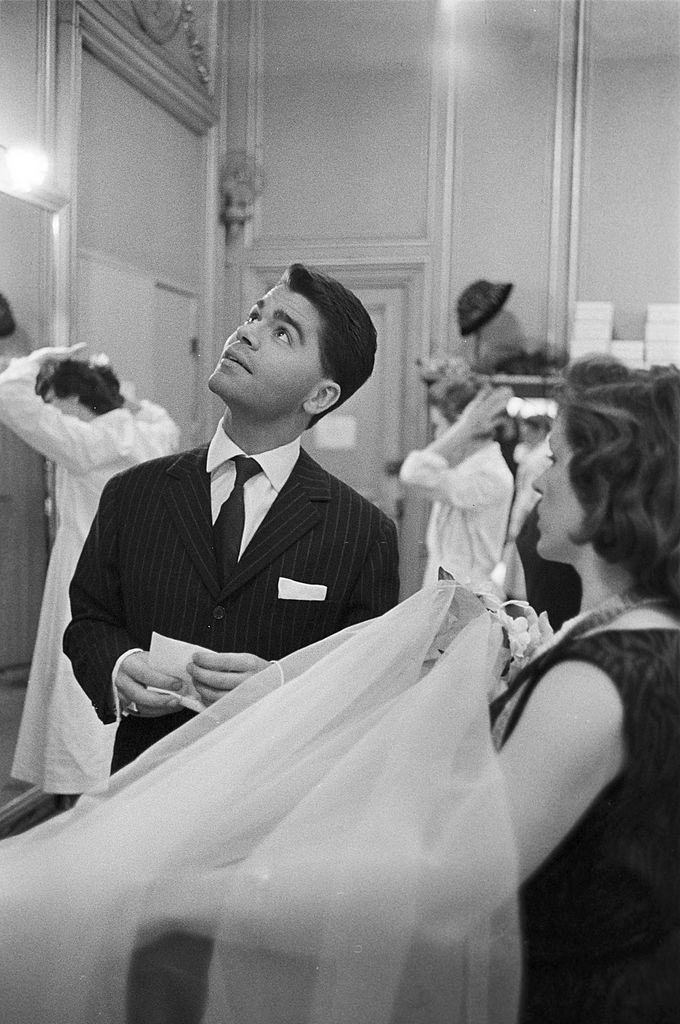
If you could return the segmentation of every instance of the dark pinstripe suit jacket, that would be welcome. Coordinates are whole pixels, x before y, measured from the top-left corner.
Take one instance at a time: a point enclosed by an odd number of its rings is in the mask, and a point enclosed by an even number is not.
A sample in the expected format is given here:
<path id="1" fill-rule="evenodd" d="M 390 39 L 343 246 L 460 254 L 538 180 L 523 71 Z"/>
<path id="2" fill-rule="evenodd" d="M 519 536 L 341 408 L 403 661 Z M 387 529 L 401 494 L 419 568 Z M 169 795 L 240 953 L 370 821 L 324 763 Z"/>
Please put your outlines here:
<path id="1" fill-rule="evenodd" d="M 103 721 L 112 721 L 111 673 L 118 656 L 134 646 L 148 651 L 152 631 L 221 651 L 251 652 L 266 659 L 276 659 L 352 624 L 384 613 L 398 601 L 398 559 L 396 531 L 391 520 L 356 492 L 321 468 L 304 450 L 276 500 L 245 551 L 232 576 L 221 586 L 213 547 L 209 476 L 206 470 L 207 446 L 182 454 L 150 461 L 117 475 L 105 487 L 95 519 L 76 568 L 70 591 L 73 618 L 64 635 L 64 650 L 72 662 L 75 674 Z M 328 587 L 325 601 L 285 600 L 278 598 L 279 577 Z M 154 740 L 192 715 L 184 711 L 158 719 L 124 719 L 127 728 L 152 730 Z"/>

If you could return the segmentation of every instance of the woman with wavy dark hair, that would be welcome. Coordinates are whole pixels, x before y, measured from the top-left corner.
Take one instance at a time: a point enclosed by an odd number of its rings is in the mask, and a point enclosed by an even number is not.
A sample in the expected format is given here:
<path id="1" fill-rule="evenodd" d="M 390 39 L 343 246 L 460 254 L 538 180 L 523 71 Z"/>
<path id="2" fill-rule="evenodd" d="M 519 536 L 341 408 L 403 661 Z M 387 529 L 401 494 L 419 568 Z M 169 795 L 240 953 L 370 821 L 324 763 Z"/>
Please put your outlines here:
<path id="1" fill-rule="evenodd" d="M 494 735 L 508 785 L 524 883 L 521 896 L 525 960 L 521 1024 L 669 1024 L 680 1019 L 680 371 L 673 366 L 634 371 L 611 359 L 591 357 L 574 363 L 567 372 L 551 437 L 552 463 L 535 483 L 540 495 L 538 552 L 545 558 L 570 564 L 578 571 L 583 587 L 581 613 L 566 625 L 493 706 Z"/>

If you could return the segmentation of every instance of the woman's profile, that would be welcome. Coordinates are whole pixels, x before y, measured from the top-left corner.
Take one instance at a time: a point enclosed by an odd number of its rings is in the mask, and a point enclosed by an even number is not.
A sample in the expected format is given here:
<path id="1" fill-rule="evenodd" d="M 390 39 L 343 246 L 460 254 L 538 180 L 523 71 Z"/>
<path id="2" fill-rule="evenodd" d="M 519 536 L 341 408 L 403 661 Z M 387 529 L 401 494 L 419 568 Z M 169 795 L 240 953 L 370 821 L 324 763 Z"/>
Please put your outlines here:
<path id="1" fill-rule="evenodd" d="M 541 496 L 538 508 L 539 555 L 575 567 L 583 588 L 581 615 L 567 623 L 555 642 L 525 669 L 493 708 L 500 759 L 514 805 L 523 887 L 521 896 L 526 960 L 521 1024 L 582 1021 L 621 1024 L 676 1020 L 680 1014 L 680 691 L 680 373 L 674 366 L 634 372 L 605 357 L 575 362 L 568 371 L 557 420 L 550 437 L 552 463 L 534 484 Z"/>

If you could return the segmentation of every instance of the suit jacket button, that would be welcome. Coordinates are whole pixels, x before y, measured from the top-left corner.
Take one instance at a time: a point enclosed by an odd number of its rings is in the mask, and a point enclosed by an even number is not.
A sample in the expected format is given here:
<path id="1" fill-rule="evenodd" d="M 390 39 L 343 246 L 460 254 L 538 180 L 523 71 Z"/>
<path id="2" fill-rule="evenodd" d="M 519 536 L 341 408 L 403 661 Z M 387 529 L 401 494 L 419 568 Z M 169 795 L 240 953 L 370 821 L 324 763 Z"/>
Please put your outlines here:
<path id="1" fill-rule="evenodd" d="M 225 610 L 223 606 L 216 606 L 213 611 L 213 618 L 216 620 L 222 620 L 225 616 Z"/>

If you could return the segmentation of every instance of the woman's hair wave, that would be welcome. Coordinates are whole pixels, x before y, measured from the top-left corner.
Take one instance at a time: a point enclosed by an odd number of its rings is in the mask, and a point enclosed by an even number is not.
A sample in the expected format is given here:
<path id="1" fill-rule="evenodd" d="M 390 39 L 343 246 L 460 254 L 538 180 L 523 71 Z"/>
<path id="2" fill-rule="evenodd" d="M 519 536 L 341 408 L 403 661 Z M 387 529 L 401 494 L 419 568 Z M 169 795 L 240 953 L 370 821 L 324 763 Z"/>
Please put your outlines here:
<path id="1" fill-rule="evenodd" d="M 630 369 L 610 357 L 589 357 L 573 362 L 565 372 L 565 380 L 558 399 L 572 456 L 570 463 L 570 480 L 585 512 L 583 528 L 574 540 L 581 543 L 592 542 L 595 552 L 608 562 L 624 565 L 640 590 L 669 600 L 673 606 L 680 607 L 680 370 L 673 366 L 653 367 L 647 370 Z"/>

